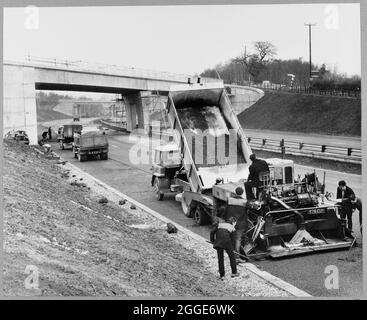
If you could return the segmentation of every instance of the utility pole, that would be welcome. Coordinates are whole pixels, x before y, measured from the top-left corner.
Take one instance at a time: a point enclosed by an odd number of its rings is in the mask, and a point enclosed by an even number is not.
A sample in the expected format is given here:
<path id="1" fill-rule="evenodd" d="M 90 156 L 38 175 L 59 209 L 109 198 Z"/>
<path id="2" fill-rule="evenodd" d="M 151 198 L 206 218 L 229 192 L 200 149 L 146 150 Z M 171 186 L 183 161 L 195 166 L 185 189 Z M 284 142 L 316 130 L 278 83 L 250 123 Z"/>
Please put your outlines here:
<path id="1" fill-rule="evenodd" d="M 311 27 L 316 25 L 317 24 L 312 24 L 308 23 L 310 24 L 305 24 L 305 26 L 308 26 L 309 30 L 309 78 L 310 80 L 308 81 L 311 81 L 312 75 L 312 63 L 311 46 Z"/>

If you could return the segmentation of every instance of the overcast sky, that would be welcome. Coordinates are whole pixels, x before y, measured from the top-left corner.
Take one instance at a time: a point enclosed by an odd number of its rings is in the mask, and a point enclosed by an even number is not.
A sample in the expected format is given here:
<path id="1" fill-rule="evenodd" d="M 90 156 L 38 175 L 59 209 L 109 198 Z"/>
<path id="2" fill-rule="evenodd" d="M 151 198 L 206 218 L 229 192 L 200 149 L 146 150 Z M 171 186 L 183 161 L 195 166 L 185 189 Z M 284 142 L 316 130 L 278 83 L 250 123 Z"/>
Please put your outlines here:
<path id="1" fill-rule="evenodd" d="M 188 74 L 198 73 L 219 63 L 223 63 L 240 54 L 246 44 L 249 50 L 253 41 L 270 41 L 278 48 L 278 59 L 297 59 L 301 57 L 308 62 L 308 30 L 303 23 L 317 23 L 313 28 L 312 47 L 313 62 L 320 64 L 325 63 L 330 67 L 337 65 L 338 71 L 353 74 L 360 74 L 361 63 L 360 46 L 360 21 L 359 4 L 329 5 L 314 4 L 298 5 L 247 5 L 193 6 L 115 7 L 39 8 L 38 29 L 32 29 L 36 25 L 24 8 L 9 8 L 4 10 L 4 59 L 21 60 L 28 54 L 35 56 L 73 60 L 81 60 Z"/>

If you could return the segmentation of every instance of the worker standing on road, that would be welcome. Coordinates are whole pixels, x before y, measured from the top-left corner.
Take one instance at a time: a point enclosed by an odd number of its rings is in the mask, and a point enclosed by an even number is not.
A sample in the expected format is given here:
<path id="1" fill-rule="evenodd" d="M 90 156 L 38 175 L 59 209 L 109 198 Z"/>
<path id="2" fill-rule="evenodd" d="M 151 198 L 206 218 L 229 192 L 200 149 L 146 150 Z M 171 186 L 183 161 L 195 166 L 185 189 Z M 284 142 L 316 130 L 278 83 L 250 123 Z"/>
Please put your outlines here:
<path id="1" fill-rule="evenodd" d="M 48 129 L 48 135 L 50 141 L 52 138 L 52 130 L 50 126 Z"/>
<path id="2" fill-rule="evenodd" d="M 236 219 L 235 231 L 231 235 L 234 248 L 237 260 L 237 261 L 241 260 L 239 255 L 241 247 L 242 238 L 246 234 L 248 223 L 247 211 L 246 206 L 246 200 L 242 196 L 244 189 L 238 186 L 235 190 L 235 194 L 228 198 L 226 217 L 228 218 L 232 217 Z"/>
<path id="3" fill-rule="evenodd" d="M 233 245 L 231 239 L 231 233 L 235 231 L 236 220 L 233 217 L 228 219 L 224 222 L 220 222 L 213 227 L 210 234 L 210 240 L 213 244 L 213 248 L 217 250 L 218 262 L 219 269 L 220 279 L 223 280 L 225 276 L 224 257 L 224 252 L 225 250 L 229 258 L 232 271 L 231 277 L 235 277 L 239 276 L 237 269 L 235 255 L 233 251 Z"/>
<path id="4" fill-rule="evenodd" d="M 352 201 L 356 200 L 355 199 L 355 195 L 354 192 L 351 188 L 347 186 L 345 181 L 343 180 L 342 180 L 338 182 L 337 194 L 336 198 L 341 200 L 341 211 L 340 215 L 342 220 L 345 223 L 347 220 L 347 226 L 348 232 L 352 232 L 353 230 L 352 216 L 353 210 L 353 206 Z"/>
<path id="5" fill-rule="evenodd" d="M 247 180 L 244 185 L 245 187 L 246 194 L 247 200 L 251 200 L 256 198 L 255 197 L 251 188 L 260 186 L 261 183 L 259 177 L 260 173 L 268 173 L 270 172 L 269 167 L 266 161 L 265 160 L 257 159 L 255 154 L 251 154 L 249 159 L 253 162 L 252 163 L 249 168 L 249 175 Z"/>

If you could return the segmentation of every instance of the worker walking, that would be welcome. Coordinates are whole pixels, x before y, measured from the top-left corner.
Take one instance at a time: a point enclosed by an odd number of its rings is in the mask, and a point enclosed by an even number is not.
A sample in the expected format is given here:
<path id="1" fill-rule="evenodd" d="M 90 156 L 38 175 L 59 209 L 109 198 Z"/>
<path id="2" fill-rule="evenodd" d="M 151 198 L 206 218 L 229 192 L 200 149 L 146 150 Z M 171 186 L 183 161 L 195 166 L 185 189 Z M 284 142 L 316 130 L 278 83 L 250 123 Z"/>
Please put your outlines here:
<path id="1" fill-rule="evenodd" d="M 244 185 L 245 187 L 246 194 L 247 200 L 251 200 L 256 198 L 255 197 L 252 190 L 253 187 L 259 187 L 261 183 L 259 178 L 260 174 L 269 174 L 270 170 L 268 165 L 266 161 L 261 159 L 257 159 L 255 154 L 251 154 L 249 159 L 253 162 L 252 163 L 249 168 L 249 175 L 247 180 Z"/>
<path id="2" fill-rule="evenodd" d="M 355 199 L 355 195 L 354 192 L 351 188 L 347 186 L 345 181 L 343 180 L 342 180 L 338 182 L 337 194 L 336 198 L 341 200 L 341 211 L 340 215 L 342 220 L 347 226 L 348 231 L 351 232 L 353 231 L 352 215 L 353 211 L 353 206 L 352 201 L 356 200 Z"/>
<path id="3" fill-rule="evenodd" d="M 231 233 L 235 231 L 236 220 L 232 217 L 223 222 L 220 222 L 215 225 L 211 231 L 210 236 L 210 240 L 213 244 L 213 248 L 217 250 L 218 262 L 220 278 L 223 280 L 225 276 L 224 257 L 224 252 L 225 250 L 229 258 L 232 271 L 231 277 L 235 277 L 239 276 L 237 269 L 235 257 L 233 250 L 233 245 L 231 239 Z"/>
<path id="4" fill-rule="evenodd" d="M 246 200 L 242 196 L 244 189 L 238 186 L 235 190 L 235 194 L 228 198 L 226 215 L 227 219 L 231 217 L 236 219 L 235 231 L 231 234 L 233 245 L 237 260 L 237 261 L 241 260 L 239 255 L 240 253 L 242 238 L 247 235 L 246 234 L 247 229 L 248 225 L 248 219 L 246 205 Z"/>
<path id="5" fill-rule="evenodd" d="M 50 126 L 48 129 L 48 135 L 50 141 L 52 138 L 52 130 Z"/>

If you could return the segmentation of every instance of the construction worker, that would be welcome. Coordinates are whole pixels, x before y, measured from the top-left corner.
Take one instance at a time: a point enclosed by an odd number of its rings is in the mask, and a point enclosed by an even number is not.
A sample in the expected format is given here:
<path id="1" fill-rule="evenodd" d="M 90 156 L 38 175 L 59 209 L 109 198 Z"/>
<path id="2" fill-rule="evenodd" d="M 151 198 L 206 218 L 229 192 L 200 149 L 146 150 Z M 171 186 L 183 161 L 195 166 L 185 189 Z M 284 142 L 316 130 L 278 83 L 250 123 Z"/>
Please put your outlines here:
<path id="1" fill-rule="evenodd" d="M 235 277 L 239 276 L 237 269 L 235 255 L 233 251 L 233 245 L 231 239 L 231 235 L 235 230 L 236 221 L 235 218 L 231 217 L 224 222 L 220 222 L 214 225 L 211 231 L 210 236 L 210 240 L 213 244 L 213 248 L 217 250 L 218 262 L 219 269 L 220 279 L 223 280 L 225 276 L 224 257 L 224 252 L 225 250 L 229 258 L 232 271 L 231 277 Z"/>
<path id="2" fill-rule="evenodd" d="M 337 194 L 336 199 L 340 199 L 341 207 L 341 211 L 340 215 L 342 220 L 347 223 L 347 228 L 349 232 L 352 232 L 353 228 L 352 220 L 353 206 L 352 201 L 355 201 L 355 196 L 354 192 L 351 188 L 347 186 L 345 181 L 343 180 L 342 180 L 338 182 Z"/>
<path id="3" fill-rule="evenodd" d="M 248 224 L 246 204 L 246 200 L 242 196 L 244 189 L 238 186 L 235 190 L 235 194 L 228 198 L 226 217 L 228 218 L 232 217 L 236 219 L 236 223 L 235 230 L 231 235 L 234 248 L 238 262 L 240 260 L 239 256 L 241 245 L 242 238 L 246 233 Z"/>
<path id="4" fill-rule="evenodd" d="M 42 134 L 43 141 L 44 140 L 46 140 L 48 133 L 48 131 L 44 131 Z"/>
<path id="5" fill-rule="evenodd" d="M 259 177 L 260 173 L 268 173 L 270 172 L 269 167 L 266 161 L 265 160 L 257 159 L 255 154 L 251 154 L 249 159 L 253 162 L 252 163 L 249 168 L 249 175 L 247 180 L 244 185 L 245 187 L 246 194 L 247 200 L 251 200 L 255 199 L 255 197 L 252 190 L 253 187 L 259 187 L 261 183 Z"/>
<path id="6" fill-rule="evenodd" d="M 48 135 L 50 141 L 52 138 L 52 130 L 50 126 L 48 129 Z"/>

